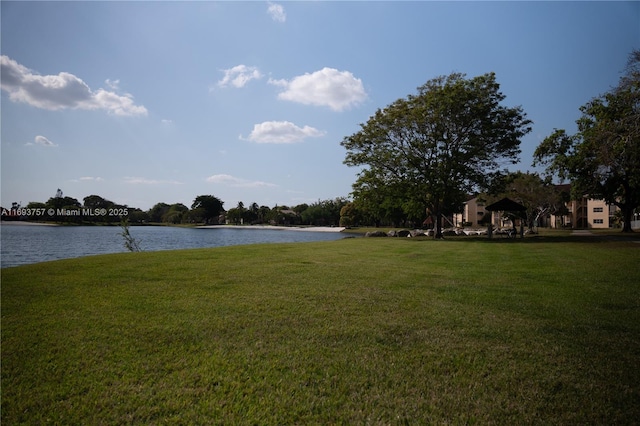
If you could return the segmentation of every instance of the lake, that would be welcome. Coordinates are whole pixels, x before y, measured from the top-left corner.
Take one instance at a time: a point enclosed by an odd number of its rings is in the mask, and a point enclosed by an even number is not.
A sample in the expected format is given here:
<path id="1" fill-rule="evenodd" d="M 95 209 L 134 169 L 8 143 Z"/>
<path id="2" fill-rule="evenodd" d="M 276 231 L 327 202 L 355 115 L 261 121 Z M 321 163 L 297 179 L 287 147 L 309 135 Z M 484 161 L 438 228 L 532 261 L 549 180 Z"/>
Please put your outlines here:
<path id="1" fill-rule="evenodd" d="M 53 260 L 109 253 L 126 252 L 121 234 L 122 230 L 119 226 L 59 226 L 4 224 L 0 226 L 0 255 L 2 268 Z M 160 226 L 130 226 L 130 233 L 139 243 L 142 251 L 150 251 L 229 246 L 246 244 L 325 241 L 342 239 L 346 235 L 338 232 L 320 232 L 276 229 L 246 228 L 228 228 L 224 226 L 209 228 L 191 228 Z"/>

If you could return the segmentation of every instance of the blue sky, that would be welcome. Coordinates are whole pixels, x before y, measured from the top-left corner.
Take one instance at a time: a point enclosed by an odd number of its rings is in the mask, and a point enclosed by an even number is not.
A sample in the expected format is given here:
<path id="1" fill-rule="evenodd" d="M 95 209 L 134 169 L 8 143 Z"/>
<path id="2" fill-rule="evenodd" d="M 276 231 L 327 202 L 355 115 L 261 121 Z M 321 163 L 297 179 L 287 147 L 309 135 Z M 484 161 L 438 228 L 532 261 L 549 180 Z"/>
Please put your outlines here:
<path id="1" fill-rule="evenodd" d="M 494 71 L 508 106 L 521 105 L 534 124 L 532 132 L 523 139 L 521 161 L 514 169 L 530 170 L 534 148 L 557 127 L 574 132 L 580 106 L 617 83 L 631 49 L 640 48 L 640 2 L 103 2 L 1 2 L 2 95 L 1 102 L 1 204 L 48 200 L 58 189 L 79 200 L 92 194 L 145 210 L 158 202 L 191 204 L 196 195 L 217 195 L 229 209 L 239 202 L 289 206 L 349 195 L 358 170 L 344 165 L 345 151 L 339 143 L 357 130 L 376 110 L 410 94 L 431 78 L 460 71 L 470 77 Z"/>

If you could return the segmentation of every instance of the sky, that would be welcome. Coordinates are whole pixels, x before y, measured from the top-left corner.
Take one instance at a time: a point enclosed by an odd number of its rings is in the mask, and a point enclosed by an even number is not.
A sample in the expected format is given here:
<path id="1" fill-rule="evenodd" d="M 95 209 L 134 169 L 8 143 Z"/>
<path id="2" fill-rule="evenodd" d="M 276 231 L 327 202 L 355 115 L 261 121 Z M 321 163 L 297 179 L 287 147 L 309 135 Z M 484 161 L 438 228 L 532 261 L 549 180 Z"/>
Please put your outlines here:
<path id="1" fill-rule="evenodd" d="M 374 1 L 226 2 L 204 1 L 180 2 L 145 1 L 129 2 L 16 2 L 0 1 L 1 25 L 1 206 L 47 200 L 59 190 L 81 202 L 85 196 L 98 195 L 114 202 L 147 210 L 158 202 L 192 204 L 197 195 L 214 195 L 223 201 L 226 210 L 239 204 L 293 205 L 349 196 L 360 169 L 344 166 L 346 151 L 339 143 L 359 129 L 375 111 L 413 93 L 428 80 L 457 71 L 470 78 L 494 71 L 507 106 L 521 106 L 533 123 L 533 131 L 521 140 L 521 161 L 512 170 L 539 171 L 531 166 L 533 151 L 556 127 L 575 133 L 579 107 L 617 84 L 631 51 L 640 47 L 640 2 L 391 2 Z"/>

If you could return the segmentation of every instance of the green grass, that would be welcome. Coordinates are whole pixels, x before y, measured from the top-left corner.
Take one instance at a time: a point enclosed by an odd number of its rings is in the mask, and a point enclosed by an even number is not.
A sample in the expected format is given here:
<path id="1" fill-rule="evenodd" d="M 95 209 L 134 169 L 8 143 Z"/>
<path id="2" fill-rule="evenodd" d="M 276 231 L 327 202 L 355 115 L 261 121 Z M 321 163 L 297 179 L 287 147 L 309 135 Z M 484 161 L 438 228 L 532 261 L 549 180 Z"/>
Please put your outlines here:
<path id="1" fill-rule="evenodd" d="M 247 246 L 165 252 L 124 253 L 2 269 L 2 393 L 1 424 L 605 424 L 634 424 L 640 417 L 640 246 L 639 242 L 550 236 L 516 240 L 346 239 L 333 242 Z"/>

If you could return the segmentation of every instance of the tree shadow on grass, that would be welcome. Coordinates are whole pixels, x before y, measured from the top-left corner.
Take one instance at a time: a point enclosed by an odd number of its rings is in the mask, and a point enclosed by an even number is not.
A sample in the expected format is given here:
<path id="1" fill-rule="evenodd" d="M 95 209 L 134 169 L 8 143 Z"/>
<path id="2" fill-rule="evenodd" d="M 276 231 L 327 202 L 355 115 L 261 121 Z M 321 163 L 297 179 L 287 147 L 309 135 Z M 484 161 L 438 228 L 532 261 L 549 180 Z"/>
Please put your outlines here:
<path id="1" fill-rule="evenodd" d="M 637 243 L 640 249 L 640 232 L 626 233 L 620 233 L 593 234 L 583 235 L 527 235 L 523 238 L 518 237 L 514 238 L 510 238 L 499 236 L 495 236 L 491 239 L 486 236 L 446 236 L 442 241 L 455 241 L 462 242 L 462 241 L 485 244 L 526 244 L 549 243 L 586 243 L 595 244 L 615 242 L 630 242 Z M 433 237 L 418 237 L 413 240 L 429 240 L 433 241 Z"/>

